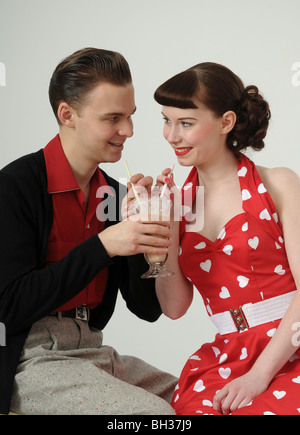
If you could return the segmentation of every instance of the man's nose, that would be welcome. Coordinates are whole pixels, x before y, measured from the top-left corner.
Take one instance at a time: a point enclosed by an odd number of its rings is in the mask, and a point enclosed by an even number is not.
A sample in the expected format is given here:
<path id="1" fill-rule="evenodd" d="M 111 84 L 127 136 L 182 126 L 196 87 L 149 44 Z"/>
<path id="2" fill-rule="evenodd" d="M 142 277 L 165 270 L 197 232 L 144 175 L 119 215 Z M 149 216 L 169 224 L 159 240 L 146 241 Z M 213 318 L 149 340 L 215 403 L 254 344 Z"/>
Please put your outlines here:
<path id="1" fill-rule="evenodd" d="M 133 123 L 131 119 L 124 121 L 120 127 L 119 132 L 118 132 L 120 136 L 124 136 L 128 137 L 128 138 L 133 136 Z"/>

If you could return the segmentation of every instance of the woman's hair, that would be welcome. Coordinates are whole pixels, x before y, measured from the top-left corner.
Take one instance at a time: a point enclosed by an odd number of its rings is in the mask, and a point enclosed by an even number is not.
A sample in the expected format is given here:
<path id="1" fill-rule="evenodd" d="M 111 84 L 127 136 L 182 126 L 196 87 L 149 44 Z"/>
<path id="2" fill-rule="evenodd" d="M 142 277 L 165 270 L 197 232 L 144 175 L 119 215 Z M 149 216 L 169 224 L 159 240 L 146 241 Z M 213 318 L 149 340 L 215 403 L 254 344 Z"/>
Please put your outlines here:
<path id="1" fill-rule="evenodd" d="M 260 94 L 257 86 L 248 86 L 245 88 L 243 83 L 240 78 L 229 69 L 224 66 L 215 63 L 205 62 L 194 66 L 168 80 L 157 89 L 154 95 L 155 100 L 161 105 L 187 109 L 197 108 L 197 102 L 204 105 L 218 117 L 229 111 L 235 112 L 237 117 L 236 123 L 232 131 L 228 134 L 227 141 L 228 148 L 233 151 L 239 151 L 251 147 L 256 150 L 260 150 L 264 148 L 264 139 L 266 135 L 271 115 L 269 105 Z"/>
<path id="2" fill-rule="evenodd" d="M 93 48 L 86 48 L 78 51 L 61 61 L 55 70 L 50 81 L 49 90 L 49 97 L 52 108 L 58 121 L 57 111 L 60 103 L 64 101 L 76 109 L 81 106 L 87 93 L 93 89 L 96 85 L 102 82 L 122 86 L 132 83 L 132 79 L 130 69 L 128 63 L 122 55 L 116 52 Z"/>

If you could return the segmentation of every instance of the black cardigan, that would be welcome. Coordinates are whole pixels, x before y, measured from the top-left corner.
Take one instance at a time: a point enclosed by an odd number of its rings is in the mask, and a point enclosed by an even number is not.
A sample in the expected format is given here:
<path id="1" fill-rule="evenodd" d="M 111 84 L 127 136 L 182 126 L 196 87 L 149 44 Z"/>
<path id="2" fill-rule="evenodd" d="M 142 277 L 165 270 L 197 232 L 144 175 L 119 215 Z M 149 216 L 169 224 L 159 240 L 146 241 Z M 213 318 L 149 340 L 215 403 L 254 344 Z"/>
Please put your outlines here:
<path id="1" fill-rule="evenodd" d="M 0 414 L 8 413 L 14 377 L 24 343 L 32 324 L 50 313 L 78 294 L 105 267 L 109 268 L 108 281 L 103 300 L 91 313 L 90 325 L 102 330 L 108 322 L 113 313 L 119 288 L 129 309 L 140 318 L 152 322 L 158 319 L 162 312 L 156 296 L 154 280 L 141 280 L 140 275 L 148 268 L 142 255 L 110 258 L 96 234 L 72 250 L 66 257 L 46 268 L 46 258 L 48 239 L 53 219 L 52 197 L 47 191 L 47 175 L 43 151 L 41 150 L 16 160 L 4 168 L 0 172 L 0 320 L 6 327 L 6 346 L 0 346 Z M 113 188 L 117 194 L 117 221 L 106 221 L 106 226 L 118 223 L 118 216 L 121 199 L 126 192 L 126 188 L 102 171 L 109 186 Z M 116 197 L 105 197 L 106 201 L 116 201 Z"/>

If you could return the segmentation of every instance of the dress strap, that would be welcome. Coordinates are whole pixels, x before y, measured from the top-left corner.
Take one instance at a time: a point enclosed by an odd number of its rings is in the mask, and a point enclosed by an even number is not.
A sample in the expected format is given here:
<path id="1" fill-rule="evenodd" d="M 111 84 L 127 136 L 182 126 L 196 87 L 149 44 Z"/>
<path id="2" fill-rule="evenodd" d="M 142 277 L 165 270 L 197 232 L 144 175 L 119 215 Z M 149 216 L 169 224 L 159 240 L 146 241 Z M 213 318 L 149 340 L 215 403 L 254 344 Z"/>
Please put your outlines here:
<path id="1" fill-rule="evenodd" d="M 255 165 L 249 158 L 242 154 L 240 154 L 239 167 L 238 174 L 241 188 L 243 203 L 243 209 L 262 224 L 267 232 L 277 239 L 283 236 L 283 232 L 281 222 L 280 223 L 275 205 L 269 193 L 264 185 Z"/>

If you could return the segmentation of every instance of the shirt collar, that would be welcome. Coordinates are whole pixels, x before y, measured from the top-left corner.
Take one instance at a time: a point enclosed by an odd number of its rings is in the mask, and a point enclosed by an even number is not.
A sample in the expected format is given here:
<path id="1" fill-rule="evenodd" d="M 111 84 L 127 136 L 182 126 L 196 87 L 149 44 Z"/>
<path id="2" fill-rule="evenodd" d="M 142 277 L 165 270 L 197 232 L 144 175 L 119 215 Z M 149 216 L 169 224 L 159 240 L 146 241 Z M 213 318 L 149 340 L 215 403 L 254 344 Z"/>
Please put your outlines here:
<path id="1" fill-rule="evenodd" d="M 69 191 L 80 190 L 80 189 L 73 173 L 62 147 L 59 135 L 56 135 L 47 145 L 43 150 L 46 164 L 48 184 L 48 193 L 60 193 Z M 106 180 L 99 167 L 97 167 L 93 177 L 96 183 L 94 187 L 100 188 L 102 192 L 98 192 L 99 197 L 103 198 L 104 193 L 113 196 L 114 196 L 114 192 L 108 185 Z"/>
<path id="2" fill-rule="evenodd" d="M 58 134 L 54 139 L 52 139 L 44 149 L 44 153 L 47 171 L 48 187 L 48 193 L 56 193 L 70 191 L 80 189 L 74 175 L 71 169 L 68 161 L 63 150 L 60 139 Z"/>

